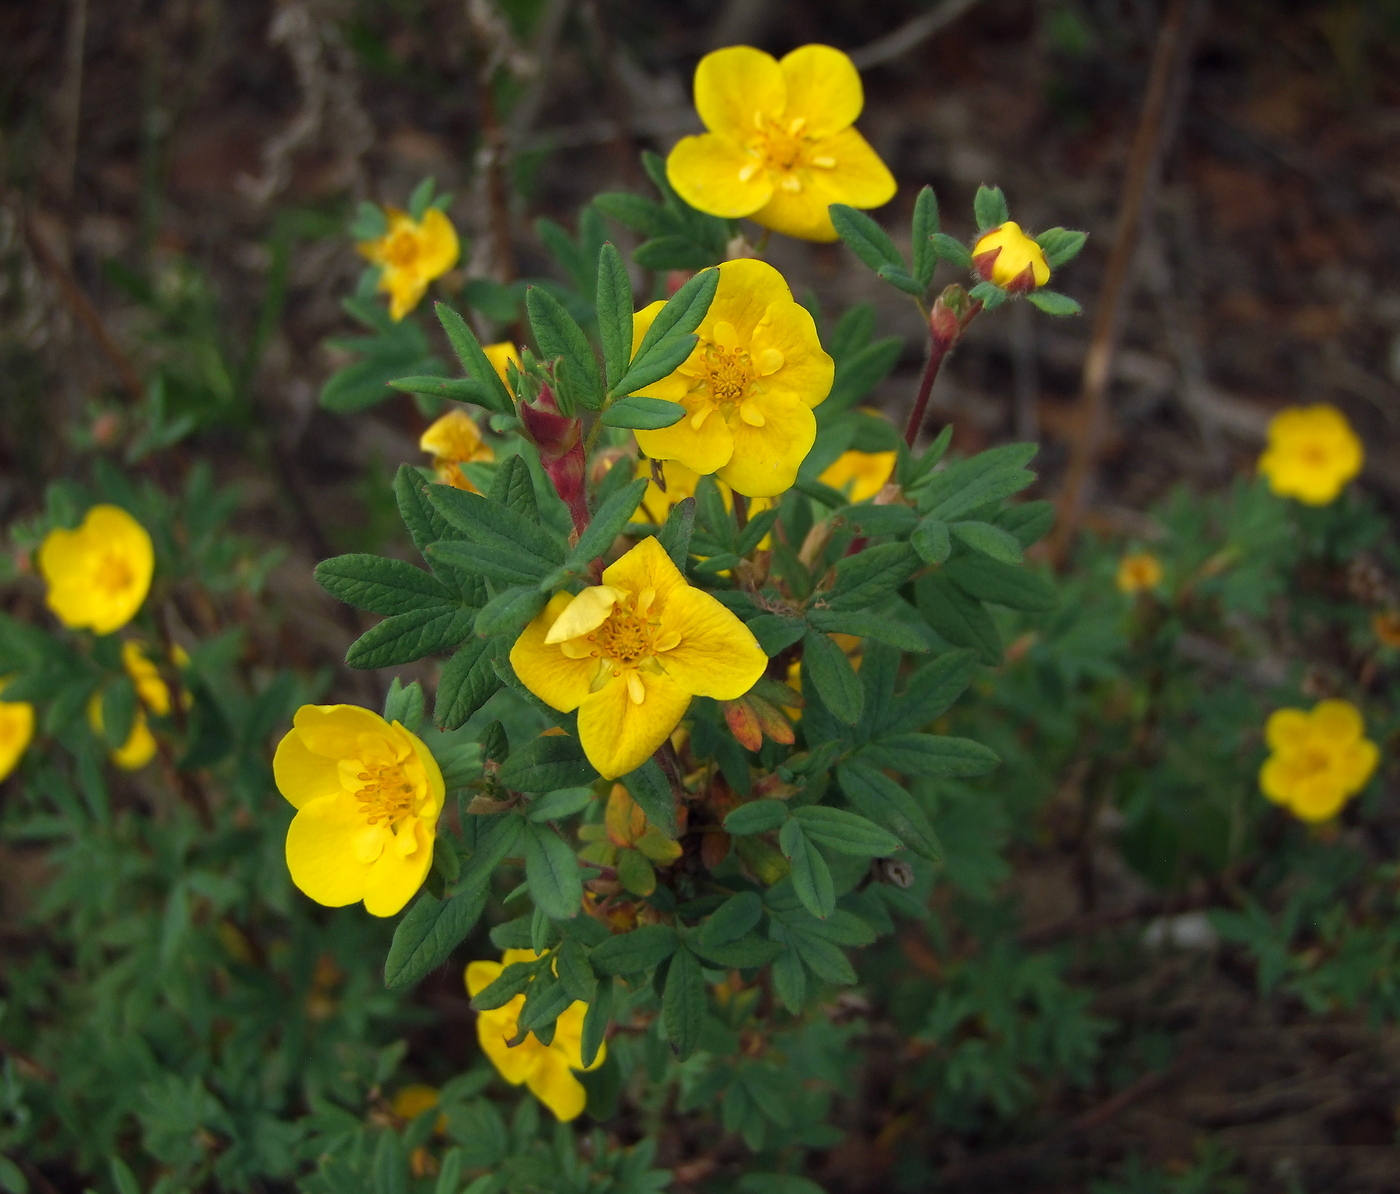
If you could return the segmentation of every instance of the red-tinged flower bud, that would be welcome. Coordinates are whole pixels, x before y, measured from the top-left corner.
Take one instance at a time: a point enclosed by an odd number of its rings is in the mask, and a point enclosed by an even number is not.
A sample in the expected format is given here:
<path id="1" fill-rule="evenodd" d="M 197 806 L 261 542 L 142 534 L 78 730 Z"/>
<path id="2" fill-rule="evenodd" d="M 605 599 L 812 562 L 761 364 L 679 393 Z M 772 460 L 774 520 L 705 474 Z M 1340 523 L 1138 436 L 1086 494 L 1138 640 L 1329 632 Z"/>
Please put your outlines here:
<path id="1" fill-rule="evenodd" d="M 542 465 L 570 511 L 576 532 L 581 534 L 589 520 L 585 490 L 586 463 L 581 434 L 581 422 L 578 418 L 565 416 L 561 413 L 550 387 L 545 384 L 535 402 L 520 402 L 519 411 L 526 430 L 539 449 Z"/>
<path id="2" fill-rule="evenodd" d="M 1035 240 L 1024 233 L 1017 223 L 1009 221 L 981 235 L 971 251 L 977 275 L 1012 293 L 1024 293 L 1044 285 L 1049 281 L 1051 272 L 1043 250 Z"/>
<path id="3" fill-rule="evenodd" d="M 945 352 L 950 349 L 960 336 L 962 329 L 962 324 L 957 314 L 947 306 L 941 296 L 934 302 L 929 318 L 931 339 L 938 349 Z"/>

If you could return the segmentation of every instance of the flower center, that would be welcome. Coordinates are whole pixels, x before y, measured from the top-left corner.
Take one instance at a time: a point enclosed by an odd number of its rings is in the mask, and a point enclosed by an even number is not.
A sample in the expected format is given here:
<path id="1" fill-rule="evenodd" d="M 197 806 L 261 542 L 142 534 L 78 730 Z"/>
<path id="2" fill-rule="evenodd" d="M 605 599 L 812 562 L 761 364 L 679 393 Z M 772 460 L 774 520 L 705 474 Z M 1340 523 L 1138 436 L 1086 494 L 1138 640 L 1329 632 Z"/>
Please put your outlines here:
<path id="1" fill-rule="evenodd" d="M 744 400 L 753 377 L 753 371 L 749 353 L 741 348 L 728 350 L 713 344 L 707 350 L 705 356 L 705 382 L 712 399 L 716 404 L 726 408 Z"/>
<path id="2" fill-rule="evenodd" d="M 757 112 L 754 119 L 755 132 L 747 144 L 747 151 L 753 160 L 740 169 L 740 180 L 747 183 L 761 168 L 784 175 L 779 184 L 784 190 L 795 193 L 803 189 L 803 181 L 795 172 L 806 167 L 829 169 L 836 165 L 835 159 L 817 151 L 817 139 L 805 131 L 806 119 L 801 117 L 782 122 Z"/>
<path id="3" fill-rule="evenodd" d="M 1296 765 L 1300 780 L 1314 777 L 1328 770 L 1331 762 L 1329 753 L 1319 748 L 1311 747 L 1301 751 L 1296 759 Z"/>
<path id="4" fill-rule="evenodd" d="M 370 826 L 378 823 L 393 824 L 412 812 L 414 789 L 398 764 L 365 764 L 357 776 L 362 786 L 354 793 L 361 806 L 361 811 Z"/>
<path id="5" fill-rule="evenodd" d="M 648 620 L 627 609 L 616 609 L 597 629 L 585 636 L 592 647 L 590 654 L 623 666 L 634 666 L 643 659 L 656 654 L 656 631 L 660 620 Z"/>
<path id="6" fill-rule="evenodd" d="M 134 577 L 130 564 L 123 556 L 108 551 L 100 558 L 93 576 L 93 584 L 95 588 L 109 595 L 116 595 L 131 587 Z"/>
<path id="7" fill-rule="evenodd" d="M 384 249 L 384 257 L 387 264 L 394 268 L 402 268 L 412 265 L 417 258 L 419 249 L 418 238 L 411 229 L 402 228 L 391 235 Z"/>
<path id="8" fill-rule="evenodd" d="M 1327 453 L 1325 448 L 1320 444 L 1314 442 L 1303 445 L 1300 455 L 1303 462 L 1314 467 L 1322 467 L 1327 461 Z"/>

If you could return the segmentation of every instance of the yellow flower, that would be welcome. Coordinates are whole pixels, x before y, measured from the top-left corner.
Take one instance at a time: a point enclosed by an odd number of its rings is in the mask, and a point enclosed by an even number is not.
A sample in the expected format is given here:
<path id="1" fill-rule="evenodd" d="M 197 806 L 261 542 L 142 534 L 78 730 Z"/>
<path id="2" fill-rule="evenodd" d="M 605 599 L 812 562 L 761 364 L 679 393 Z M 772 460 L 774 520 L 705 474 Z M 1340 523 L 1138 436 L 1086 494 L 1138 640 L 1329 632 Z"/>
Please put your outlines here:
<path id="1" fill-rule="evenodd" d="M 425 430 L 420 439 L 420 449 L 432 455 L 434 469 L 441 482 L 471 492 L 480 492 L 458 466 L 468 463 L 489 462 L 495 459 L 494 450 L 483 441 L 477 424 L 465 411 L 455 408 L 441 416 Z"/>
<path id="2" fill-rule="evenodd" d="M 277 747 L 273 765 L 277 788 L 298 811 L 288 830 L 285 853 L 294 884 L 316 902 L 336 908 L 363 900 L 368 913 L 386 918 L 400 911 L 422 884 L 431 864 L 437 822 L 446 790 L 439 766 L 423 742 L 396 721 L 391 724 L 372 711 L 351 705 L 304 706 L 295 715 L 292 728 Z"/>
<path id="3" fill-rule="evenodd" d="M 771 265 L 750 258 L 722 263 L 715 298 L 697 331 L 699 342 L 691 355 L 675 372 L 638 393 L 680 403 L 687 414 L 671 428 L 634 433 L 647 457 L 676 461 L 699 474 L 713 474 L 745 496 L 776 496 L 792 486 L 799 466 L 815 442 L 816 420 L 811 410 L 828 396 L 834 375 L 833 359 L 821 348 L 812 315 L 794 301 L 785 280 Z M 634 316 L 634 351 L 663 305 L 657 301 Z"/>
<path id="4" fill-rule="evenodd" d="M 1156 557 L 1146 551 L 1127 554 L 1120 560 L 1115 577 L 1116 586 L 1122 593 L 1133 594 L 1146 590 L 1154 589 L 1161 583 L 1163 572 L 1161 565 Z"/>
<path id="5" fill-rule="evenodd" d="M 512 342 L 506 341 L 484 346 L 483 352 L 495 370 L 502 381 L 509 389 L 508 363 L 513 363 L 519 372 L 522 368 L 522 362 L 516 347 Z"/>
<path id="6" fill-rule="evenodd" d="M 659 461 L 666 487 L 664 491 L 652 479 L 631 521 L 663 525 L 672 508 L 687 498 L 694 497 L 701 476 L 675 460 Z M 752 498 L 748 506 L 749 518 L 772 507 L 774 500 L 769 498 Z M 717 483 L 726 511 L 733 509 L 733 490 L 722 482 Z M 643 459 L 637 462 L 634 476 L 652 478 L 650 461 Z M 771 544 L 771 533 L 759 545 L 760 550 L 767 549 Z"/>
<path id="7" fill-rule="evenodd" d="M 1364 460 L 1363 445 L 1340 410 L 1328 403 L 1286 408 L 1273 417 L 1268 428 L 1268 444 L 1258 463 L 1259 472 L 1267 478 L 1272 492 L 1281 497 L 1292 497 L 1308 505 L 1324 505 L 1334 501 L 1345 485 L 1360 472 Z"/>
<path id="8" fill-rule="evenodd" d="M 518 1018 L 527 998 L 522 992 L 500 1008 L 477 1013 L 478 1038 L 483 1051 L 505 1080 L 515 1085 L 524 1084 L 562 1123 L 574 1120 L 586 1107 L 586 1092 L 573 1071 L 595 1070 L 606 1058 L 606 1045 L 601 1045 L 593 1063 L 585 1068 L 582 1061 L 581 1040 L 587 1004 L 576 1000 L 559 1015 L 551 1044 L 546 1046 L 531 1032 L 518 1045 L 509 1045 L 518 1033 Z M 505 967 L 516 962 L 535 960 L 539 955 L 530 950 L 506 950 L 501 962 L 475 961 L 466 966 L 465 979 L 468 992 L 474 997 L 499 976 Z"/>
<path id="9" fill-rule="evenodd" d="M 32 738 L 34 723 L 34 708 L 28 702 L 0 700 L 0 782 L 8 777 L 18 764 Z M 10 678 L 0 678 L 0 692 L 4 689 Z"/>
<path id="10" fill-rule="evenodd" d="M 863 106 L 862 82 L 850 58 L 831 47 L 807 44 L 779 60 L 753 47 L 735 46 L 709 53 L 699 62 L 694 79 L 694 100 L 707 134 L 682 138 L 667 157 L 667 176 L 684 201 L 702 211 L 725 218 L 747 217 L 774 231 L 804 239 L 829 242 L 838 239 L 827 210 L 832 202 L 873 209 L 889 201 L 896 192 L 896 180 L 853 125 Z"/>
<path id="11" fill-rule="evenodd" d="M 768 660 L 747 627 L 711 595 L 690 586 L 654 537 L 648 537 L 603 571 L 602 584 L 587 588 L 575 596 L 559 592 L 515 641 L 509 660 L 521 682 L 543 701 L 564 712 L 578 709 L 578 736 L 588 759 L 605 779 L 622 777 L 645 762 L 673 732 L 696 694 L 722 700 L 740 697 L 761 677 Z"/>
<path id="12" fill-rule="evenodd" d="M 1020 293 L 1044 286 L 1049 280 L 1051 272 L 1043 250 L 1035 240 L 1026 234 L 1016 222 L 1009 221 L 981 235 L 973 247 L 972 254 L 976 271 L 983 279 L 1013 292 Z"/>
<path id="13" fill-rule="evenodd" d="M 129 734 L 124 744 L 110 752 L 111 762 L 121 770 L 135 771 L 145 767 L 154 757 L 157 752 L 157 743 L 149 727 L 145 711 L 137 705 Z M 86 712 L 91 729 L 100 738 L 104 732 L 104 721 L 102 709 L 102 694 L 95 691 L 89 699 Z"/>
<path id="14" fill-rule="evenodd" d="M 150 661 L 137 642 L 129 640 L 122 644 L 121 656 L 123 667 L 132 681 L 139 701 L 128 738 L 121 747 L 111 752 L 111 761 L 121 769 L 134 771 L 146 766 L 156 754 L 157 743 L 149 727 L 146 710 L 157 716 L 167 716 L 172 708 L 171 694 L 156 665 Z M 104 729 L 101 693 L 93 693 L 87 708 L 89 723 L 95 734 L 101 736 Z M 182 648 L 174 646 L 170 655 L 178 666 L 184 667 L 190 660 Z M 186 692 L 182 703 L 188 708 L 192 702 L 190 694 Z"/>
<path id="15" fill-rule="evenodd" d="M 844 453 L 819 475 L 820 482 L 842 492 L 850 485 L 849 499 L 853 504 L 878 495 L 893 474 L 898 452 L 867 452 L 851 450 Z"/>
<path id="16" fill-rule="evenodd" d="M 429 207 L 420 223 L 399 208 L 385 205 L 388 231 L 381 238 L 358 243 L 357 250 L 368 260 L 383 267 L 377 289 L 390 294 L 390 315 L 394 321 L 400 320 L 419 303 L 430 282 L 448 271 L 457 263 L 460 248 L 457 234 L 451 222 L 439 208 Z"/>
<path id="17" fill-rule="evenodd" d="M 1270 715 L 1266 727 L 1266 741 L 1272 753 L 1261 768 L 1259 779 L 1263 793 L 1273 801 L 1286 806 L 1304 821 L 1321 821 L 1333 817 L 1351 796 L 1363 789 L 1379 761 L 1379 751 L 1375 743 L 1365 738 L 1363 716 L 1353 704 L 1342 700 L 1324 700 L 1309 712 L 1294 708 L 1281 708 Z"/>
<path id="18" fill-rule="evenodd" d="M 77 530 L 54 529 L 44 538 L 39 550 L 39 567 L 48 587 L 46 603 L 63 624 L 71 628 L 88 628 L 100 635 L 111 633 L 129 622 L 139 609 L 149 591 L 154 565 L 153 545 L 147 530 L 122 508 L 101 503 L 92 507 Z"/>

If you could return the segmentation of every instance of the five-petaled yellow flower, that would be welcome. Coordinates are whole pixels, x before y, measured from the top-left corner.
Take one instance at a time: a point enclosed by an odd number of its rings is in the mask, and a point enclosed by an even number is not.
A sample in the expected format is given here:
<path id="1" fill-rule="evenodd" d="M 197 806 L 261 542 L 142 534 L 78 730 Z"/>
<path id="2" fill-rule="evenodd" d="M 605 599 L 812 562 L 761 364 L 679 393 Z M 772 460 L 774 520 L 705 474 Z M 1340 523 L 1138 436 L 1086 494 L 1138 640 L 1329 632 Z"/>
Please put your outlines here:
<path id="1" fill-rule="evenodd" d="M 1124 556 L 1120 561 L 1116 572 L 1115 583 L 1120 592 L 1127 594 L 1135 594 L 1143 591 L 1155 589 L 1161 582 L 1163 577 L 1163 569 L 1158 559 L 1148 552 L 1135 552 Z"/>
<path id="2" fill-rule="evenodd" d="M 857 503 L 877 495 L 893 475 L 898 452 L 867 452 L 849 449 L 819 475 L 819 481 L 839 491 L 846 491 L 849 485 L 849 498 L 852 503 Z"/>
<path id="3" fill-rule="evenodd" d="M 694 79 L 694 101 L 708 133 L 682 138 L 667 159 L 667 178 L 680 196 L 696 209 L 725 218 L 748 217 L 768 229 L 803 239 L 829 242 L 838 239 L 827 210 L 832 202 L 873 209 L 891 200 L 897 189 L 892 174 L 853 125 L 864 104 L 860 76 L 848 55 L 825 45 L 806 45 L 778 60 L 754 47 L 736 46 L 709 53 L 699 62 Z"/>
<path id="4" fill-rule="evenodd" d="M 420 439 L 420 449 L 432 455 L 432 464 L 438 478 L 442 483 L 471 492 L 480 492 L 459 466 L 463 464 L 492 462 L 495 458 L 494 450 L 483 441 L 477 423 L 462 409 L 454 408 L 441 416 L 424 431 Z"/>
<path id="5" fill-rule="evenodd" d="M 1043 250 L 1035 240 L 1026 234 L 1016 222 L 1009 221 L 980 235 L 972 250 L 973 263 L 980 277 L 1014 293 L 1022 293 L 1044 286 L 1050 279 L 1051 271 Z"/>
<path id="6" fill-rule="evenodd" d="M 32 738 L 34 725 L 34 708 L 29 702 L 5 700 L 0 696 L 0 782 L 8 777 L 18 764 Z M 0 677 L 0 691 L 1 693 L 11 677 Z"/>
<path id="7" fill-rule="evenodd" d="M 652 755 L 678 725 L 694 695 L 729 701 L 743 695 L 762 675 L 768 660 L 745 624 L 709 594 L 690 586 L 654 537 L 647 538 L 607 568 L 601 582 L 575 595 L 559 592 L 522 633 L 510 652 L 510 662 L 521 682 L 543 701 L 563 712 L 578 710 L 578 737 L 589 760 L 604 778 L 614 779 L 633 771 Z"/>
<path id="8" fill-rule="evenodd" d="M 48 587 L 46 602 L 57 617 L 69 628 L 88 628 L 100 635 L 110 634 L 130 621 L 147 597 L 155 565 L 151 536 L 125 509 L 103 503 L 92 507 L 76 530 L 54 529 L 43 539 L 38 556 L 39 567 Z"/>
<path id="9" fill-rule="evenodd" d="M 827 398 L 834 375 L 834 361 L 821 347 L 812 315 L 793 300 L 789 287 L 775 268 L 758 260 L 742 259 L 721 263 L 718 287 L 709 310 L 697 330 L 699 341 L 691 355 L 675 372 L 638 393 L 679 403 L 687 413 L 672 427 L 635 433 L 640 448 L 650 458 L 676 461 L 699 474 L 715 474 L 740 494 L 753 497 L 778 495 L 792 486 L 800 465 L 815 441 L 816 419 L 812 409 Z M 658 300 L 634 316 L 634 351 L 664 304 Z"/>
<path id="10" fill-rule="evenodd" d="M 403 210 L 387 205 L 384 209 L 388 227 L 382 238 L 358 243 L 357 248 L 361 255 L 382 268 L 378 289 L 390 295 L 390 317 L 397 322 L 416 307 L 431 282 L 451 269 L 458 261 L 460 249 L 457 233 L 451 222 L 439 208 L 430 207 L 419 222 Z"/>
<path id="11" fill-rule="evenodd" d="M 601 1045 L 592 1065 L 583 1066 L 581 1048 L 583 1024 L 588 1004 L 576 1000 L 559 1015 L 551 1044 L 546 1046 L 531 1032 L 518 1045 L 509 1045 L 518 1033 L 518 1018 L 527 997 L 522 992 L 500 1008 L 478 1013 L 478 1037 L 483 1051 L 505 1080 L 514 1085 L 524 1084 L 562 1123 L 574 1120 L 586 1107 L 586 1092 L 573 1071 L 595 1070 L 606 1059 L 606 1045 Z M 511 963 L 533 961 L 540 956 L 529 949 L 506 950 L 500 963 L 478 960 L 467 965 L 465 975 L 466 987 L 473 997 L 486 987 Z"/>
<path id="12" fill-rule="evenodd" d="M 431 866 L 437 821 L 443 805 L 445 786 L 439 766 L 425 744 L 397 721 L 390 723 L 370 710 L 351 705 L 304 706 L 296 712 L 292 728 L 277 747 L 272 768 L 278 789 L 298 811 L 288 830 L 285 853 L 294 884 L 314 901 L 334 908 L 363 900 L 369 914 L 385 917 L 398 913 L 421 886 Z"/>
<path id="13" fill-rule="evenodd" d="M 1258 463 L 1259 472 L 1267 478 L 1271 491 L 1279 496 L 1295 498 L 1304 504 L 1321 506 L 1334 501 L 1346 484 L 1360 472 L 1364 459 L 1362 444 L 1342 412 L 1330 404 L 1286 408 L 1273 417 L 1268 428 L 1268 444 Z"/>
<path id="14" fill-rule="evenodd" d="M 1375 743 L 1364 737 L 1364 723 L 1360 710 L 1345 700 L 1320 701 L 1310 712 L 1294 708 L 1282 708 L 1271 714 L 1266 725 L 1266 742 L 1272 752 L 1261 768 L 1259 779 L 1262 791 L 1270 800 L 1287 807 L 1302 820 L 1313 822 L 1331 819 L 1351 797 L 1364 787 L 1378 763 L 1380 753 Z"/>

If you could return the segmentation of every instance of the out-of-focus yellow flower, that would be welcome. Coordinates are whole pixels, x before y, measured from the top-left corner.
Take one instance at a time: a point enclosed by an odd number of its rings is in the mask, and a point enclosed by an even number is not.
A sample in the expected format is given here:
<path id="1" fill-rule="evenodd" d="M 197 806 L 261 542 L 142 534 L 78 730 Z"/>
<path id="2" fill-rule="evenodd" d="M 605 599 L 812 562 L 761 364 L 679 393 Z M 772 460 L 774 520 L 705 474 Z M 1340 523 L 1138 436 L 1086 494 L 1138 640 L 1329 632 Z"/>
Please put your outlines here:
<path id="1" fill-rule="evenodd" d="M 509 387 L 508 363 L 513 363 L 519 372 L 522 368 L 522 361 L 516 347 L 512 342 L 506 341 L 484 346 L 483 352 L 502 381 Z"/>
<path id="2" fill-rule="evenodd" d="M 431 865 L 437 822 L 446 789 L 439 766 L 423 741 L 396 721 L 391 724 L 370 710 L 351 705 L 304 706 L 297 711 L 292 728 L 278 746 L 273 764 L 277 788 L 298 811 L 287 832 L 286 855 L 292 879 L 299 889 L 323 906 L 339 907 L 363 900 L 368 913 L 385 918 L 399 912 L 421 886 Z"/>
<path id="3" fill-rule="evenodd" d="M 673 459 L 659 462 L 666 487 L 664 492 L 653 478 L 649 460 L 643 459 L 637 462 L 634 476 L 652 478 L 631 521 L 663 525 L 672 508 L 687 498 L 694 497 L 701 476 Z M 772 507 L 776 500 L 771 498 L 751 498 L 748 505 L 749 518 Z M 716 481 L 726 511 L 733 509 L 733 490 L 722 482 Z M 771 532 L 758 544 L 759 550 L 766 550 L 771 544 Z"/>
<path id="4" fill-rule="evenodd" d="M 563 712 L 578 709 L 578 735 L 586 756 L 604 778 L 619 778 L 644 763 L 676 728 L 695 695 L 734 700 L 759 680 L 768 661 L 749 628 L 711 595 L 689 585 L 654 537 L 648 537 L 603 571 L 602 584 L 586 588 L 576 596 L 559 592 L 518 637 L 509 659 L 520 681 L 544 702 Z"/>
<path id="5" fill-rule="evenodd" d="M 1016 222 L 1009 221 L 980 235 L 972 251 L 974 266 L 982 278 L 1014 293 L 1022 293 L 1045 285 L 1050 279 L 1051 271 L 1043 250 L 1035 240 L 1026 234 Z"/>
<path id="6" fill-rule="evenodd" d="M 562 1123 L 574 1120 L 586 1107 L 586 1093 L 574 1072 L 595 1069 L 606 1059 L 606 1045 L 601 1045 L 592 1065 L 583 1066 L 581 1048 L 583 1024 L 588 1005 L 576 1000 L 558 1016 L 552 1043 L 546 1046 L 531 1032 L 517 1046 L 508 1044 L 518 1034 L 518 1019 L 527 997 L 522 992 L 500 1008 L 477 1013 L 478 1038 L 484 1053 L 504 1078 L 513 1085 L 524 1084 Z M 474 997 L 499 976 L 505 967 L 516 962 L 535 960 L 539 955 L 530 950 L 506 950 L 501 962 L 475 961 L 466 966 L 465 979 L 468 992 Z"/>
<path id="7" fill-rule="evenodd" d="M 94 505 L 76 530 L 58 528 L 49 532 L 39 548 L 39 567 L 48 587 L 46 602 L 57 617 L 69 628 L 88 628 L 100 635 L 110 634 L 130 621 L 147 597 L 154 569 L 154 551 L 149 532 L 126 511 L 114 505 Z"/>
<path id="8" fill-rule="evenodd" d="M 1258 463 L 1259 472 L 1265 476 L 1273 493 L 1282 497 L 1292 497 L 1305 504 L 1320 506 L 1334 501 L 1346 484 L 1360 472 L 1365 456 L 1361 442 L 1340 410 L 1326 403 L 1302 407 L 1285 408 L 1273 417 L 1268 428 L 1268 444 Z"/>
<path id="9" fill-rule="evenodd" d="M 1364 721 L 1358 708 L 1344 700 L 1323 700 L 1310 711 L 1294 708 L 1278 709 L 1269 716 L 1265 733 L 1271 753 L 1260 770 L 1261 791 L 1271 800 L 1287 807 L 1300 819 L 1312 822 L 1327 820 L 1337 814 L 1348 799 L 1364 787 L 1379 762 L 1379 750 L 1375 743 L 1364 737 Z"/>
<path id="10" fill-rule="evenodd" d="M 145 712 L 138 703 L 127 739 L 123 745 L 109 752 L 113 764 L 123 770 L 134 771 L 145 767 L 154 757 L 157 752 L 157 743 L 150 729 Z M 90 727 L 99 738 L 103 735 L 105 727 L 102 709 L 102 696 L 100 692 L 94 692 L 89 700 L 86 711 Z"/>
<path id="11" fill-rule="evenodd" d="M 816 419 L 812 409 L 827 398 L 834 375 L 834 361 L 822 348 L 810 313 L 796 302 L 780 273 L 764 261 L 741 259 L 722 263 L 715 297 L 697 332 L 699 340 L 693 353 L 675 372 L 638 393 L 682 404 L 687 414 L 672 427 L 634 433 L 647 457 L 676 461 L 699 474 L 715 474 L 736 491 L 749 497 L 776 496 L 790 487 L 816 436 Z M 634 316 L 634 351 L 664 304 L 658 300 Z"/>
<path id="12" fill-rule="evenodd" d="M 819 475 L 819 481 L 842 492 L 850 485 L 849 496 L 851 503 L 857 503 L 877 495 L 893 474 L 898 452 L 868 452 L 848 450 Z"/>
<path id="13" fill-rule="evenodd" d="M 416 307 L 431 282 L 452 268 L 458 261 L 460 249 L 457 233 L 451 222 L 439 208 L 429 207 L 420 222 L 401 209 L 386 204 L 384 210 L 389 228 L 381 238 L 358 243 L 357 249 L 366 259 L 382 267 L 378 289 L 390 295 L 390 317 L 397 322 Z"/>
<path id="14" fill-rule="evenodd" d="M 432 455 L 433 468 L 441 482 L 469 492 L 480 492 L 459 466 L 463 464 L 494 461 L 495 455 L 491 447 L 483 441 L 477 423 L 464 411 L 455 407 L 438 418 L 425 430 L 420 439 L 420 449 Z"/>
<path id="15" fill-rule="evenodd" d="M 162 717 L 169 715 L 172 705 L 171 693 L 158 668 L 146 655 L 138 642 L 129 639 L 122 644 L 121 656 L 123 667 L 132 681 L 138 700 L 132 727 L 125 743 L 110 753 L 112 763 L 123 770 L 139 770 L 150 762 L 157 752 L 157 743 L 148 723 L 147 712 Z M 100 738 L 104 731 L 101 693 L 97 692 L 90 698 L 87 711 L 90 726 Z M 190 661 L 187 653 L 177 645 L 171 649 L 172 660 L 181 668 Z M 185 692 L 182 703 L 187 709 L 192 702 L 191 694 Z"/>
<path id="16" fill-rule="evenodd" d="M 1127 594 L 1134 594 L 1144 591 L 1154 589 L 1161 583 L 1163 575 L 1162 566 L 1155 556 L 1146 552 L 1136 552 L 1123 556 L 1118 565 L 1115 581 L 1120 592 Z"/>
<path id="17" fill-rule="evenodd" d="M 34 710 L 31 704 L 21 701 L 8 701 L 0 697 L 0 782 L 8 777 L 19 763 L 32 738 L 34 723 Z M 11 677 L 0 677 L 0 691 L 1 693 Z"/>
<path id="18" fill-rule="evenodd" d="M 680 196 L 698 210 L 726 218 L 748 217 L 764 227 L 801 239 L 830 242 L 838 239 L 827 210 L 832 202 L 873 209 L 891 200 L 897 189 L 893 176 L 862 136 L 852 127 L 864 104 L 860 77 L 849 56 L 825 45 L 806 45 L 778 60 L 750 46 L 735 46 L 709 53 L 699 62 L 694 79 L 694 101 L 708 133 L 682 138 L 667 159 L 667 177 Z"/>
<path id="19" fill-rule="evenodd" d="M 581 859 L 617 868 L 623 886 L 635 895 L 650 896 L 656 888 L 656 879 L 652 864 L 667 865 L 682 855 L 682 847 L 651 824 L 622 784 L 614 784 L 607 803 L 604 823 L 586 825 L 579 828 L 579 837 L 589 843 L 580 853 Z"/>
<path id="20" fill-rule="evenodd" d="M 424 1112 L 438 1105 L 440 1101 L 440 1095 L 437 1088 L 424 1084 L 410 1084 L 400 1089 L 395 1095 L 392 1102 L 392 1113 L 405 1121 L 411 1121 Z M 435 1120 L 434 1131 L 439 1134 L 445 1133 L 448 1127 L 445 1114 L 439 1114 Z"/>

